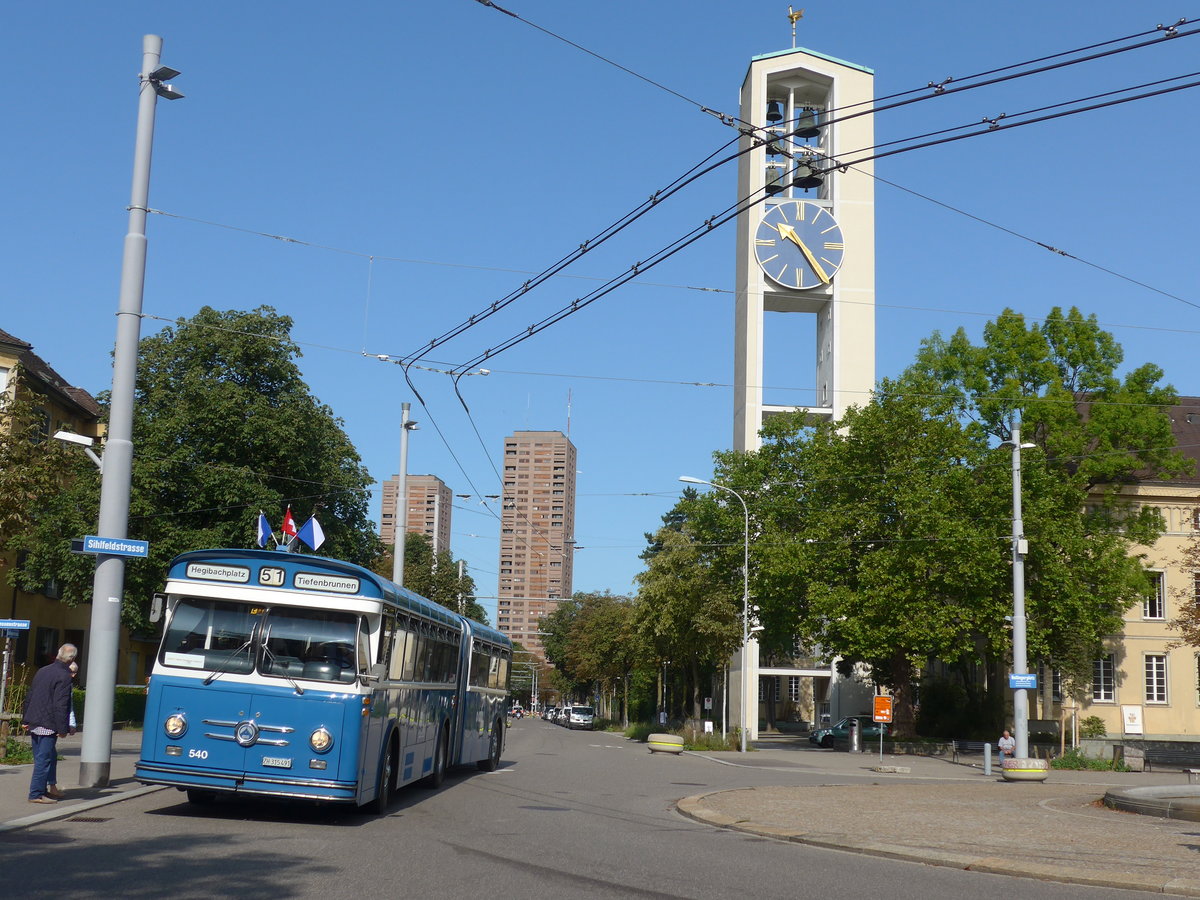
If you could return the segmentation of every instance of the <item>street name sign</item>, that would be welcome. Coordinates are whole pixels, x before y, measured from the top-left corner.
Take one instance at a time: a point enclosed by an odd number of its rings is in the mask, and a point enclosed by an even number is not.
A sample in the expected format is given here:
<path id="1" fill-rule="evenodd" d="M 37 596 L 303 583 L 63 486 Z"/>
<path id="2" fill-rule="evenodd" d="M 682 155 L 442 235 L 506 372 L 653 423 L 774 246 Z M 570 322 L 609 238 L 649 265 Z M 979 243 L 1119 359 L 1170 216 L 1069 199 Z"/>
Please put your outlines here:
<path id="1" fill-rule="evenodd" d="M 1009 673 L 1009 687 L 1012 689 L 1037 689 L 1038 686 L 1036 673 Z"/>
<path id="2" fill-rule="evenodd" d="M 28 630 L 30 627 L 30 620 L 10 619 L 0 619 L 0 630 Z"/>
<path id="3" fill-rule="evenodd" d="M 84 537 L 83 542 L 82 552 L 87 554 L 147 558 L 149 549 L 149 542 L 140 540 L 108 538 L 88 535 Z"/>

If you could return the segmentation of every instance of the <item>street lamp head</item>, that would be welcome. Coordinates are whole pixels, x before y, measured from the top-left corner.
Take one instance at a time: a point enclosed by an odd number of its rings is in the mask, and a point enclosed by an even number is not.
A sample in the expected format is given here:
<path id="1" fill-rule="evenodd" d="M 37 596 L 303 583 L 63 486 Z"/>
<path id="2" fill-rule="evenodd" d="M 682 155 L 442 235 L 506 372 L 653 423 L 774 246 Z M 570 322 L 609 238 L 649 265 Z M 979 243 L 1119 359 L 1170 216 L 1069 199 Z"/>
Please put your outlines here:
<path id="1" fill-rule="evenodd" d="M 93 446 L 94 442 L 93 438 L 83 435 L 63 430 L 59 430 L 53 436 L 55 439 L 88 447 Z"/>
<path id="2" fill-rule="evenodd" d="M 681 482 L 693 484 L 703 484 L 708 485 L 712 483 L 695 477 L 684 475 L 680 475 L 678 479 Z"/>
<path id="3" fill-rule="evenodd" d="M 1017 449 L 1017 445 L 1011 440 L 1007 440 L 1002 442 L 998 445 L 1000 448 L 1013 450 Z M 1023 442 L 1019 445 L 1019 449 L 1025 450 L 1026 449 L 1034 449 L 1037 445 L 1033 443 Z"/>

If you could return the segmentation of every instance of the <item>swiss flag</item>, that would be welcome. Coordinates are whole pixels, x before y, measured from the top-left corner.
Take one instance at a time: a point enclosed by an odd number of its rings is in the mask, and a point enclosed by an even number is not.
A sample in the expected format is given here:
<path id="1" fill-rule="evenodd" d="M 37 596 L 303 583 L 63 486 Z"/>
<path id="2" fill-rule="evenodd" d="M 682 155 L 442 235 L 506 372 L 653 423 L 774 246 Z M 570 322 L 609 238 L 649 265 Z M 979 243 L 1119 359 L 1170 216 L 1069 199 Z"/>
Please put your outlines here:
<path id="1" fill-rule="evenodd" d="M 291 510 L 289 505 L 285 514 L 282 525 L 282 532 L 290 538 L 294 538 L 297 533 L 297 528 L 292 515 Z"/>

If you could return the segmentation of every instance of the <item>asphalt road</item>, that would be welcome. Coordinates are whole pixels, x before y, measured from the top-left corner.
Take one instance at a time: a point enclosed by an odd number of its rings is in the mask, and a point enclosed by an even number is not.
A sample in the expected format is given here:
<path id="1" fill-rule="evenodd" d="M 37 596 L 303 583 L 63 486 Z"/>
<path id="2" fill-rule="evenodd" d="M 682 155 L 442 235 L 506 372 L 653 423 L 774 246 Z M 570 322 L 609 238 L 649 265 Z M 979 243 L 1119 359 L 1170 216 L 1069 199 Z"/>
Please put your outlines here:
<path id="1" fill-rule="evenodd" d="M 490 774 L 465 769 L 452 773 L 441 790 L 404 789 L 386 816 L 378 818 L 340 809 L 233 800 L 195 808 L 178 791 L 160 791 L 0 837 L 0 896 L 92 898 L 361 898 L 384 897 L 656 898 L 805 897 L 830 898 L 874 896 L 896 900 L 970 896 L 975 900 L 1027 898 L 1113 898 L 1145 895 L 931 867 L 790 844 L 701 825 L 677 814 L 674 803 L 687 795 L 748 786 L 822 784 L 823 776 L 802 770 L 721 764 L 699 756 L 650 754 L 645 747 L 608 734 L 574 731 L 529 719 L 513 723 L 501 770 Z"/>

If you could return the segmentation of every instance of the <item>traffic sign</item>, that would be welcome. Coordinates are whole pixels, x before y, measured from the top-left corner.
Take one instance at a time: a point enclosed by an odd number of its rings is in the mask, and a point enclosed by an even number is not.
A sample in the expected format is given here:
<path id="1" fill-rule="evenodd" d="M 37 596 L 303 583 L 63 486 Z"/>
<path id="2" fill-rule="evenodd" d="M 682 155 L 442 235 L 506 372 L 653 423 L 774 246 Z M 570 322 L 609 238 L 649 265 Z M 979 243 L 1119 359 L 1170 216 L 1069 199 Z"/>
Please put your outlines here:
<path id="1" fill-rule="evenodd" d="M 88 554 L 144 558 L 148 558 L 149 542 L 140 540 L 107 538 L 88 535 L 84 537 L 83 542 L 82 552 Z"/>
<path id="2" fill-rule="evenodd" d="M 1036 673 L 1009 673 L 1009 685 L 1010 689 L 1037 689 L 1038 686 Z"/>
<path id="3" fill-rule="evenodd" d="M 30 627 L 30 620 L 8 619 L 0 619 L 0 630 L 28 630 Z"/>
<path id="4" fill-rule="evenodd" d="M 873 722 L 890 723 L 893 721 L 893 698 L 889 696 L 878 695 L 873 698 Z"/>

